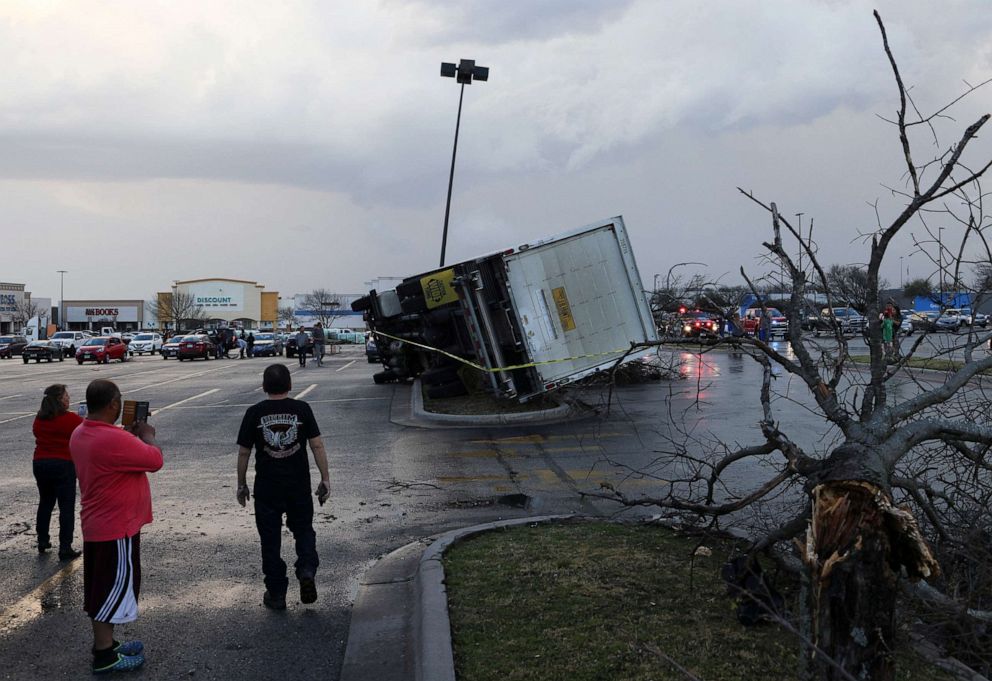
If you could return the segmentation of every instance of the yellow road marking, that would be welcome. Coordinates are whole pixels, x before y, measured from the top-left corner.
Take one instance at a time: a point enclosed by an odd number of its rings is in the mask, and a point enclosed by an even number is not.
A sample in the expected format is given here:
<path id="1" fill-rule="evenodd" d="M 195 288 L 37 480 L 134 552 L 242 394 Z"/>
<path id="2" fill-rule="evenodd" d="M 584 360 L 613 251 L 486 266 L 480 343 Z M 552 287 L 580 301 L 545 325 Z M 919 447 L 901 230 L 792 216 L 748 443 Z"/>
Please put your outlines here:
<path id="1" fill-rule="evenodd" d="M 563 435 L 544 435 L 538 434 L 479 440 L 469 440 L 469 444 L 491 444 L 495 445 L 506 444 L 539 444 L 547 441 L 560 440 L 580 440 L 622 436 L 624 433 L 610 432 L 612 433 L 590 433 Z"/>
<path id="2" fill-rule="evenodd" d="M 507 475 L 502 474 L 500 475 L 477 475 L 455 476 L 440 476 L 436 478 L 438 482 L 444 483 L 461 482 L 491 481 L 496 480 L 505 481 L 509 479 Z"/>
<path id="3" fill-rule="evenodd" d="M 25 596 L 9 607 L 0 614 L 0 634 L 7 634 L 18 628 L 27 624 L 41 616 L 44 611 L 41 603 L 43 596 L 56 587 L 64 580 L 82 567 L 84 561 L 80 558 L 68 563 L 61 569 Z"/>
<path id="4" fill-rule="evenodd" d="M 448 452 L 447 455 L 452 457 L 467 458 L 494 458 L 500 455 L 499 451 L 492 449 L 486 449 L 484 450 L 476 450 L 464 451 Z M 512 457 L 518 456 L 516 453 L 504 453 L 505 456 Z"/>
<path id="5" fill-rule="evenodd" d="M 605 449 L 600 443 L 591 443 L 587 445 L 580 444 L 580 445 L 565 447 L 549 447 L 541 449 L 543 452 L 552 453 L 589 453 L 597 450 L 602 451 Z"/>

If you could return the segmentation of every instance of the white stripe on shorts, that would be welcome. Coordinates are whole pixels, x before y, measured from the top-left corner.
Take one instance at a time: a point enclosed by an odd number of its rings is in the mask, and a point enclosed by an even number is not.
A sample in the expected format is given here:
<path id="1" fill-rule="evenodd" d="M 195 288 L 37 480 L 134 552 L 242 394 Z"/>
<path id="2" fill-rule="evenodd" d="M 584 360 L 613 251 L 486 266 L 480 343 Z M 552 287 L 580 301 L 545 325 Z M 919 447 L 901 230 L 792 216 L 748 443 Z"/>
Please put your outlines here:
<path id="1" fill-rule="evenodd" d="M 118 624 L 134 621 L 137 617 L 137 603 L 133 589 L 133 567 L 131 559 L 132 547 L 132 541 L 130 537 L 117 539 L 117 570 L 114 584 L 107 599 L 94 619 L 97 621 Z"/>

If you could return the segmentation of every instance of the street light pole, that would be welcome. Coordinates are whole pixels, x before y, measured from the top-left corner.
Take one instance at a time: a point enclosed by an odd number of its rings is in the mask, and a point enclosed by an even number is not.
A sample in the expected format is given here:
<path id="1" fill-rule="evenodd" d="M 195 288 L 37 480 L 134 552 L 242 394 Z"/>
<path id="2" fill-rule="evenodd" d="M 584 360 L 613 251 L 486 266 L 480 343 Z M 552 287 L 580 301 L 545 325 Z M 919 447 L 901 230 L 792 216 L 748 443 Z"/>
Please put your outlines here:
<path id="1" fill-rule="evenodd" d="M 903 260 L 904 256 L 900 256 L 899 258 L 900 262 L 900 289 L 904 288 L 903 269 Z"/>
<path id="2" fill-rule="evenodd" d="M 63 270 L 56 270 L 60 275 L 60 295 L 59 318 L 59 326 L 61 330 L 67 330 L 67 325 L 64 317 L 65 313 L 64 308 L 64 274 L 69 271 Z"/>
<path id="3" fill-rule="evenodd" d="M 471 84 L 473 80 L 488 81 L 489 67 L 476 66 L 474 60 L 461 59 L 458 65 L 451 63 L 441 63 L 441 76 L 457 78 L 457 82 L 461 84 L 451 164 L 444 219 L 440 259 L 440 267 L 444 267 L 453 182 L 462 107 L 465 85 Z"/>

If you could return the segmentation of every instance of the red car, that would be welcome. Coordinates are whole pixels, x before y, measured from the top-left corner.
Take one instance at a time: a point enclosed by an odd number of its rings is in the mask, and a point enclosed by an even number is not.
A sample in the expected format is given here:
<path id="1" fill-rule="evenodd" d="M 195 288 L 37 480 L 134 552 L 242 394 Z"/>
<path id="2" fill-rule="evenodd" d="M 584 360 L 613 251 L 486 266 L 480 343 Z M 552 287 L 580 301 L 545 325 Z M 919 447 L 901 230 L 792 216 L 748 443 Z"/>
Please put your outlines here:
<path id="1" fill-rule="evenodd" d="M 96 337 L 85 340 L 76 350 L 76 362 L 81 365 L 85 361 L 93 361 L 106 364 L 112 359 L 117 359 L 124 363 L 128 358 L 127 346 L 120 338 L 112 337 Z"/>
<path id="2" fill-rule="evenodd" d="M 180 361 L 187 359 L 193 360 L 199 356 L 208 361 L 211 357 L 218 358 L 220 355 L 219 350 L 207 335 L 197 334 L 184 336 L 179 344 L 177 356 Z"/>

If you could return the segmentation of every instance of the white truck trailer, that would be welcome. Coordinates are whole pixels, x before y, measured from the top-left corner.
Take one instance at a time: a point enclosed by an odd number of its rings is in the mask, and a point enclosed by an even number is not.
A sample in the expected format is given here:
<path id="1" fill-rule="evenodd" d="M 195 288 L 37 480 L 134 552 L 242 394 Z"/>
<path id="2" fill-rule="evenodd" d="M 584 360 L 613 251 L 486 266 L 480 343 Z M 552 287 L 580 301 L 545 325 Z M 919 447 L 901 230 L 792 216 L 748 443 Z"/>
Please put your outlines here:
<path id="1" fill-rule="evenodd" d="M 552 237 L 407 278 L 393 290 L 375 291 L 353 303 L 353 309 L 364 311 L 385 369 L 374 377 L 378 383 L 422 377 L 429 395 L 440 397 L 465 392 L 462 366 L 481 373 L 494 393 L 524 401 L 612 366 L 634 343 L 657 340 L 657 331 L 621 216 Z M 642 353 L 634 353 L 624 361 L 636 360 Z"/>

